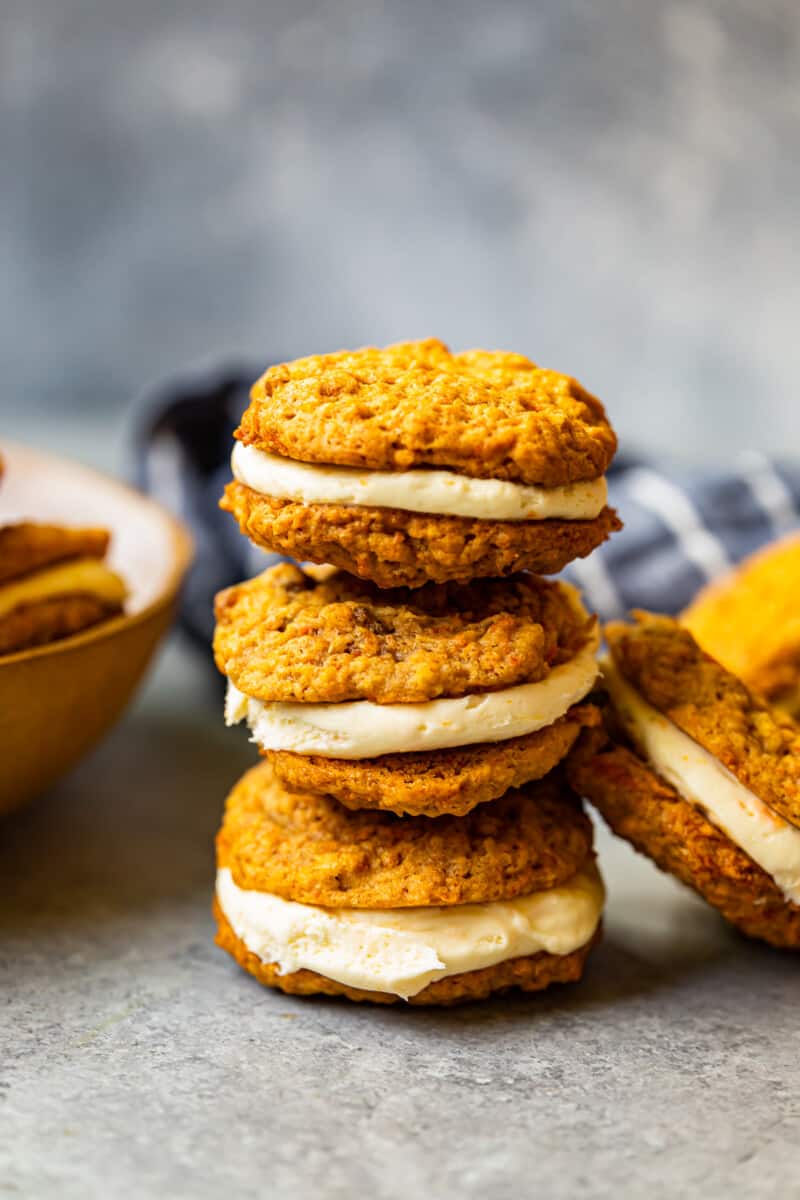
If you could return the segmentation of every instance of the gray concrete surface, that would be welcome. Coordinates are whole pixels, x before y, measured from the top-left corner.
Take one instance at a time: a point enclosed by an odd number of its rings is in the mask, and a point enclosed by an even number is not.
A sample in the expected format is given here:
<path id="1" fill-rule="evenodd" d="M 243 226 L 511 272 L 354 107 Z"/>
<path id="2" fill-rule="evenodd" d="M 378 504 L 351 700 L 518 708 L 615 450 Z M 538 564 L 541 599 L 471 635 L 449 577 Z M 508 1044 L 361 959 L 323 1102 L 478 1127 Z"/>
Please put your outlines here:
<path id="1" fill-rule="evenodd" d="M 0 355 L 3 363 L 0 426 L 15 413 L 34 437 L 83 407 L 104 421 L 127 409 L 147 384 L 185 366 L 238 355 L 254 360 L 435 333 L 456 344 L 508 346 L 577 375 L 609 402 L 625 444 L 723 456 L 746 444 L 770 451 L 799 445 L 795 416 L 800 344 L 796 334 L 800 273 L 797 197 L 800 190 L 800 10 L 794 0 L 491 0 L 267 0 L 135 0 L 9 0 L 0 7 L 0 126 L 4 183 L 0 200 Z"/>
<path id="2" fill-rule="evenodd" d="M 224 792 L 253 756 L 240 731 L 223 731 L 204 666 L 172 647 L 126 721 L 97 753 L 47 798 L 0 829 L 0 1193 L 24 1197 L 204 1200 L 221 1196 L 286 1198 L 375 1196 L 377 1200 L 548 1197 L 763 1199 L 800 1196 L 798 963 L 730 934 L 705 907 L 619 844 L 601 835 L 602 863 L 611 892 L 606 937 L 582 985 L 536 997 L 503 999 L 454 1011 L 378 1010 L 331 1001 L 298 1001 L 264 991 L 213 946 L 209 905 L 213 872 L 211 843 Z"/>

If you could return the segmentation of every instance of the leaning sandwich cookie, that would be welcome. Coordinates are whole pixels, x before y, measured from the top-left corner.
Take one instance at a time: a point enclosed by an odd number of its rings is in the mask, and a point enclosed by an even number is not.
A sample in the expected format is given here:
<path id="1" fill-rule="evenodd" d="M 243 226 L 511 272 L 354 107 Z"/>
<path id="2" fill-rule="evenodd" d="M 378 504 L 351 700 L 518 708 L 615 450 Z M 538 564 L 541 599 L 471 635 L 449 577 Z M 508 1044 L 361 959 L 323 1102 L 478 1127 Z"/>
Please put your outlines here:
<path id="1" fill-rule="evenodd" d="M 744 933 L 783 948 L 800 949 L 800 730 L 790 721 L 755 697 L 743 683 L 700 649 L 690 633 L 669 618 L 637 614 L 637 625 L 612 624 L 605 629 L 611 656 L 603 666 L 603 681 L 609 695 L 614 742 L 597 746 L 595 731 L 575 753 L 567 769 L 573 786 L 596 806 L 612 829 L 661 867 L 690 886 Z"/>
<path id="2" fill-rule="evenodd" d="M 319 579 L 290 564 L 281 564 L 217 596 L 214 650 L 218 668 L 228 678 L 227 723 L 246 720 L 255 741 L 286 786 L 330 794 L 348 806 L 422 815 L 462 814 L 520 784 L 545 775 L 565 756 L 583 726 L 598 723 L 598 711 L 584 700 L 596 681 L 598 631 L 572 587 L 531 576 L 386 591 L 341 572 Z"/>
<path id="3" fill-rule="evenodd" d="M 587 955 L 600 934 L 604 890 L 593 856 L 591 824 L 563 780 L 549 779 L 515 792 L 462 818 L 400 818 L 388 813 L 348 811 L 326 796 L 287 792 L 266 761 L 246 774 L 230 794 L 217 843 L 218 872 L 214 907 L 218 925 L 217 942 L 260 982 L 293 994 L 323 993 L 382 1003 L 447 1004 L 476 999 L 513 986 L 530 991 L 580 978 Z"/>
<path id="4" fill-rule="evenodd" d="M 553 575 L 575 558 L 586 556 L 621 525 L 608 503 L 605 476 L 617 445 L 602 405 L 572 378 L 540 368 L 520 354 L 480 351 L 452 354 L 440 341 L 432 340 L 311 357 L 270 368 L 252 389 L 251 402 L 242 419 L 232 460 L 234 480 L 227 488 L 221 505 L 235 516 L 243 532 L 261 546 L 307 562 L 329 563 L 388 588 L 501 576 L 524 570 Z"/>
<path id="5" fill-rule="evenodd" d="M 97 528 L 73 528 L 26 522 L 0 527 L 0 654 L 9 654 L 41 645 L 75 634 L 121 613 L 126 595 L 125 582 L 105 563 L 110 537 L 107 531 Z"/>

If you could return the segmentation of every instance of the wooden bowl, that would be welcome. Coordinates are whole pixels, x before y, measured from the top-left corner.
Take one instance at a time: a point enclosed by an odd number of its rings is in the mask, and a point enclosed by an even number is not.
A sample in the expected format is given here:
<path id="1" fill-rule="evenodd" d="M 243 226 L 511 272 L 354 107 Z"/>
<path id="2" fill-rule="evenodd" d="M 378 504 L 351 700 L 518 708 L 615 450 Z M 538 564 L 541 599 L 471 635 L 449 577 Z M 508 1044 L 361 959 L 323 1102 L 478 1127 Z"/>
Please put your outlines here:
<path id="1" fill-rule="evenodd" d="M 102 525 L 113 532 L 108 563 L 123 576 L 130 592 L 124 615 L 52 644 L 0 657 L 0 815 L 13 810 L 44 791 L 81 758 L 117 721 L 143 675 L 156 647 L 172 621 L 177 594 L 192 557 L 192 541 L 184 527 L 156 503 L 114 479 L 75 463 L 19 445 L 2 444 L 5 473 L 0 490 L 0 524 L 27 519 L 79 525 Z"/>

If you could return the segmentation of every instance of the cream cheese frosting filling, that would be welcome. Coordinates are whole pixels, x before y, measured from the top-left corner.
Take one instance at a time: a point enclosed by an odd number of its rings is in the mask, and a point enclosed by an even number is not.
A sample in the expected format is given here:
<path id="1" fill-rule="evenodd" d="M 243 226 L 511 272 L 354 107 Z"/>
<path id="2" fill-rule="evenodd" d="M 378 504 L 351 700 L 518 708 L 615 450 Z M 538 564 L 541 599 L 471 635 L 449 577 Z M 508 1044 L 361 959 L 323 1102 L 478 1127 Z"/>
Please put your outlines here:
<path id="1" fill-rule="evenodd" d="M 596 518 L 607 504 L 607 485 L 604 477 L 560 487 L 546 488 L 493 479 L 478 479 L 441 469 L 412 469 L 398 472 L 354 469 L 307 463 L 272 454 L 238 441 L 231 456 L 234 479 L 260 494 L 307 504 L 314 503 L 396 508 L 406 511 L 500 521 L 533 521 L 549 519 L 586 520 Z"/>
<path id="2" fill-rule="evenodd" d="M 592 689 L 598 674 L 596 655 L 599 634 L 595 633 L 573 659 L 552 669 L 544 680 L 499 690 L 413 704 L 377 704 L 366 700 L 338 703 L 265 702 L 245 696 L 229 679 L 225 709 L 226 724 L 231 725 L 246 719 L 254 742 L 266 750 L 283 750 L 340 759 L 364 759 L 387 754 L 433 750 L 484 742 L 496 742 L 528 734 L 552 724 Z"/>
<path id="3" fill-rule="evenodd" d="M 92 595 L 110 606 L 121 605 L 125 598 L 126 588 L 120 577 L 97 559 L 86 558 L 72 560 L 44 569 L 2 585 L 0 589 L 0 618 L 25 605 L 56 598 L 77 595 Z"/>
<path id="4" fill-rule="evenodd" d="M 789 902 L 800 905 L 800 830 L 780 816 L 746 787 L 713 756 L 651 705 L 628 683 L 609 659 L 602 663 L 602 676 L 622 725 L 656 772 L 686 800 L 702 811 L 706 817 L 770 876 Z"/>
<path id="5" fill-rule="evenodd" d="M 563 885 L 509 901 L 439 907 L 377 910 L 324 908 L 288 901 L 268 893 L 238 888 L 228 868 L 218 870 L 216 887 L 218 902 L 236 936 L 262 961 L 276 964 L 283 975 L 305 968 L 352 988 L 394 994 L 407 999 L 439 979 L 544 951 L 561 957 L 587 945 L 600 923 L 605 895 L 599 872 L 592 862 Z"/>

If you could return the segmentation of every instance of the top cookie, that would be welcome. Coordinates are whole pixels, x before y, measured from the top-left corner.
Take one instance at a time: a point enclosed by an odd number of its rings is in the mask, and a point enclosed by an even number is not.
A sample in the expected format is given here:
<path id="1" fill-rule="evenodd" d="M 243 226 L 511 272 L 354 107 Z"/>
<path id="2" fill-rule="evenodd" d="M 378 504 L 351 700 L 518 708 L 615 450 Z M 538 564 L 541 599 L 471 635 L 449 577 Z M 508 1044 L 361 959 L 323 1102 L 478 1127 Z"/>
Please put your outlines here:
<path id="1" fill-rule="evenodd" d="M 405 470 L 417 466 L 445 467 L 475 478 L 492 478 L 551 488 L 598 478 L 604 474 L 616 451 L 616 438 L 601 403 L 570 377 L 537 366 L 522 355 L 498 351 L 469 351 L 453 354 L 440 340 L 429 340 L 307 357 L 270 368 L 253 386 L 250 404 L 235 435 L 242 441 L 272 453 L 307 462 L 382 470 Z"/>
<path id="2" fill-rule="evenodd" d="M 564 781 L 556 777 L 512 791 L 490 805 L 482 805 L 463 817 L 399 817 L 387 812 L 349 811 L 327 796 L 289 792 L 277 781 L 268 762 L 249 770 L 231 792 L 217 842 L 218 866 L 229 868 L 238 887 L 267 892 L 295 902 L 338 908 L 390 908 L 477 903 L 506 900 L 565 884 L 592 856 L 592 825 Z"/>
<path id="3" fill-rule="evenodd" d="M 636 627 L 614 622 L 604 629 L 614 662 L 625 679 L 655 708 L 712 755 L 748 789 L 793 824 L 800 825 L 800 727 L 755 697 L 742 681 L 702 651 L 690 633 L 671 618 L 636 612 Z"/>
<path id="4" fill-rule="evenodd" d="M 366 699 L 376 703 L 413 703 L 494 690 L 543 679 L 552 668 L 571 659 L 590 637 L 594 627 L 571 588 L 528 575 L 504 580 L 477 581 L 469 585 L 426 585 L 416 590 L 398 589 L 387 591 L 339 572 L 321 582 L 291 564 L 278 564 L 256 578 L 221 592 L 216 601 L 217 626 L 214 644 L 217 665 L 244 694 L 265 701 L 321 703 Z"/>

